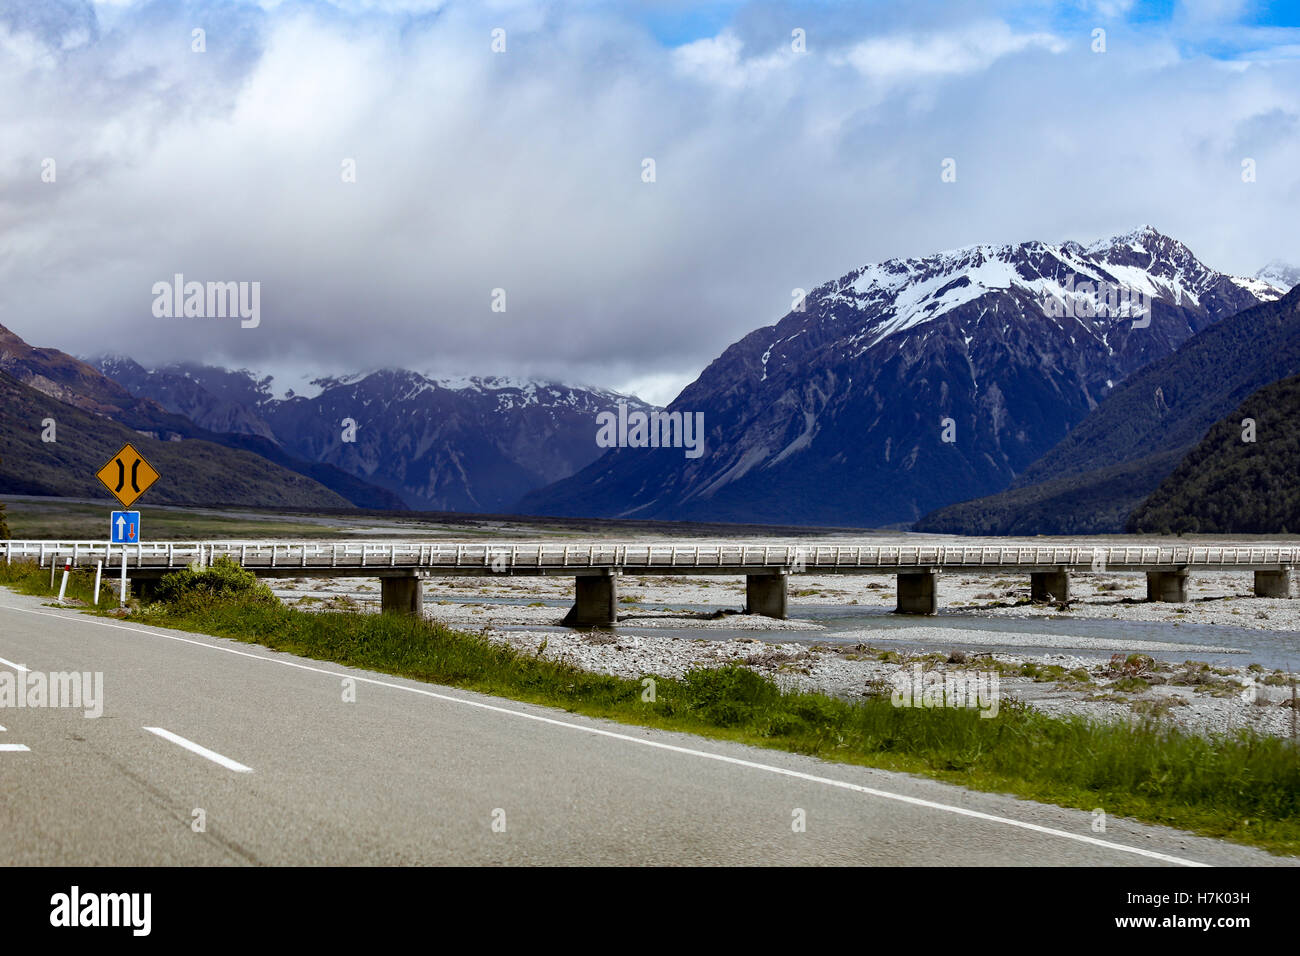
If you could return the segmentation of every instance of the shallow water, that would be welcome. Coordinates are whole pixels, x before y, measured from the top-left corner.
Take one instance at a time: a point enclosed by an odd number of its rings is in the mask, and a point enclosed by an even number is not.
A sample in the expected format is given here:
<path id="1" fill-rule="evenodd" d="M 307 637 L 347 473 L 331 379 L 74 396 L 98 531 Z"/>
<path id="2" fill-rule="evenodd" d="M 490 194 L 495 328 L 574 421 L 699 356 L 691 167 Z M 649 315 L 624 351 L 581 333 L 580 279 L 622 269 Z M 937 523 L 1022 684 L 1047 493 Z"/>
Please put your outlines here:
<path id="1" fill-rule="evenodd" d="M 862 640 L 893 643 L 889 631 L 922 626 L 946 630 L 954 647 L 1022 653 L 1028 650 L 1072 653 L 1100 658 L 1125 651 L 1146 653 L 1160 659 L 1179 662 L 1189 658 L 1227 661 L 1239 665 L 1250 662 L 1284 668 L 1300 663 L 1300 632 L 1263 630 L 1210 624 L 1071 618 L 1061 615 L 995 618 L 952 611 L 931 617 L 899 616 L 888 610 L 831 607 L 811 609 L 807 617 L 828 627 L 818 635 L 828 643 Z M 1026 643 L 993 645 L 985 635 L 999 632 L 1026 636 Z M 1115 644 L 1111 647 L 1087 646 L 1094 640 Z M 1177 649 L 1160 649 L 1159 644 L 1187 645 Z M 914 640 L 897 642 L 915 646 Z"/>
<path id="2" fill-rule="evenodd" d="M 826 630 L 769 632 L 715 626 L 707 629 L 684 627 L 639 627 L 633 622 L 620 624 L 614 631 L 688 639 L 723 640 L 746 638 L 805 644 L 867 643 L 909 650 L 946 650 L 955 648 L 1016 654 L 1056 652 L 1105 659 L 1113 653 L 1146 653 L 1155 658 L 1176 662 L 1192 659 L 1243 665 L 1255 661 L 1269 668 L 1300 669 L 1300 632 L 1260 630 L 1242 627 L 1188 623 L 1072 618 L 1059 615 L 996 618 L 945 610 L 934 616 L 897 615 L 887 608 L 834 605 L 820 606 L 800 605 L 792 609 L 791 617 L 823 624 Z M 638 604 L 636 608 L 655 611 L 688 610 L 704 614 L 718 610 L 716 606 Z M 897 632 L 921 628 L 946 631 L 945 640 L 921 642 Z M 1025 641 L 1009 644 L 990 643 L 991 636 L 998 633 L 1025 635 Z M 516 626 L 516 630 L 566 630 L 531 626 Z M 1093 641 L 1103 641 L 1114 646 L 1086 646 Z M 1186 645 L 1175 649 L 1162 649 L 1161 644 Z M 561 601 L 554 606 L 569 606 Z"/>
<path id="3" fill-rule="evenodd" d="M 1113 653 L 1142 653 L 1175 663 L 1190 659 L 1242 666 L 1255 661 L 1266 667 L 1300 671 L 1300 631 L 1282 631 L 1186 622 L 1157 622 L 1116 619 L 1071 618 L 1065 615 L 1049 614 L 1026 617 L 987 617 L 949 608 L 934 616 L 897 615 L 885 607 L 799 604 L 791 608 L 791 618 L 819 623 L 826 629 L 815 631 L 770 631 L 714 626 L 707 628 L 638 626 L 633 619 L 617 626 L 615 632 L 696 640 L 722 641 L 742 638 L 801 644 L 868 644 L 908 650 L 946 651 L 956 649 L 1014 654 L 1059 653 L 1106 659 Z M 455 604 L 514 605 L 537 603 L 564 610 L 572 605 L 571 598 L 521 600 L 517 597 L 468 596 L 442 594 L 426 596 L 426 607 L 435 609 L 439 600 Z M 719 605 L 639 603 L 622 607 L 620 613 L 683 611 L 704 616 L 718 611 Z M 919 641 L 898 631 L 921 628 L 946 632 L 942 639 Z M 520 624 L 497 627 L 508 631 L 568 631 L 559 626 Z M 1018 643 L 991 643 L 997 633 L 1025 635 Z M 377 593 L 362 593 L 358 597 L 377 601 Z M 1187 645 L 1176 649 L 1160 649 L 1159 644 Z M 1093 641 L 1107 642 L 1107 646 L 1086 646 Z"/>

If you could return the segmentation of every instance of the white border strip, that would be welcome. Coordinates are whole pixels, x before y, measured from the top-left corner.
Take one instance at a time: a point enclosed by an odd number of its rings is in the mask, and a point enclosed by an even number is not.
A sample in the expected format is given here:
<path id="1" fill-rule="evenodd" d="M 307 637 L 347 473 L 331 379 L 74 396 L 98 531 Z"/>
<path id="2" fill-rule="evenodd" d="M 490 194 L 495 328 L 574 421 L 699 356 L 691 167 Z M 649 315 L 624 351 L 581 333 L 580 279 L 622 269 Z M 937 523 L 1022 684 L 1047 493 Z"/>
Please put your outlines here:
<path id="1" fill-rule="evenodd" d="M 252 769 L 244 765 L 178 735 L 164 729 L 155 727 L 144 727 L 143 729 L 201 756 L 230 770 L 243 773 L 251 773 Z"/>
<path id="2" fill-rule="evenodd" d="M 956 806 L 890 792 L 780 767 L 638 737 L 472 700 L 460 698 L 423 689 L 265 656 L 151 630 L 112 623 L 79 614 L 75 617 L 43 611 L 0 605 L 4 609 L 83 622 L 134 632 L 341 679 L 348 678 L 367 684 L 399 690 L 444 701 L 639 745 L 745 767 L 912 805 L 996 823 L 1103 848 L 1188 867 L 1208 867 L 1212 865 L 1197 861 Z"/>

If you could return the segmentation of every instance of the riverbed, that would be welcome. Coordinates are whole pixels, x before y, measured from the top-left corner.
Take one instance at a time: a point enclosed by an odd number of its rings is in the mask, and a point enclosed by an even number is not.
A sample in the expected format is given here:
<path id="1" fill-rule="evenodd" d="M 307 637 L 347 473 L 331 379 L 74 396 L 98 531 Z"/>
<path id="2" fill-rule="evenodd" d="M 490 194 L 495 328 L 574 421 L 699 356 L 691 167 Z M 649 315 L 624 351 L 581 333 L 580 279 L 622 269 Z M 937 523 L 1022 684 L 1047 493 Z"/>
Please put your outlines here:
<path id="1" fill-rule="evenodd" d="M 424 583 L 425 612 L 434 620 L 587 669 L 629 677 L 682 675 L 692 668 L 740 662 L 788 686 L 856 698 L 883 691 L 918 664 L 927 670 L 984 668 L 998 673 L 1000 692 L 1049 712 L 1112 719 L 1159 719 L 1200 733 L 1227 733 L 1246 728 L 1283 737 L 1292 734 L 1292 690 L 1289 675 L 1300 663 L 1300 600 L 1255 598 L 1250 573 L 1206 572 L 1192 576 L 1187 603 L 1145 603 L 1145 576 L 1083 572 L 1072 577 L 1072 601 L 1067 607 L 1030 603 L 1028 581 L 1011 575 L 943 576 L 940 586 L 940 614 L 928 617 L 894 614 L 893 578 L 881 576 L 798 575 L 791 578 L 788 621 L 743 614 L 744 577 L 626 576 L 619 581 L 620 621 L 609 629 L 575 630 L 560 625 L 573 600 L 571 578 L 432 578 Z M 304 607 L 345 606 L 378 610 L 379 590 L 374 579 L 303 580 L 274 582 L 281 598 Z"/>

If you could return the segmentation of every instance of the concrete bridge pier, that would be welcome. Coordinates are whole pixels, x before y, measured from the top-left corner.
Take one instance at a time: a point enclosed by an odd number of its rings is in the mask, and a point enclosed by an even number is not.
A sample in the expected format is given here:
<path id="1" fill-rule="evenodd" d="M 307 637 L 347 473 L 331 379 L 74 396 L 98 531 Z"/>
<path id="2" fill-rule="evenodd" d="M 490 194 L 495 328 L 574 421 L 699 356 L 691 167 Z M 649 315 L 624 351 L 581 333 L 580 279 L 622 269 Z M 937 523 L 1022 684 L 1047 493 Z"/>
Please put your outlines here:
<path id="1" fill-rule="evenodd" d="M 603 569 L 590 574 L 583 574 L 575 577 L 575 603 L 562 622 L 564 626 L 579 627 L 607 627 L 617 623 L 617 574 L 611 569 Z"/>
<path id="2" fill-rule="evenodd" d="M 930 615 L 937 614 L 937 584 L 939 573 L 936 569 L 916 572 L 901 572 L 897 574 L 897 602 L 896 613 Z"/>
<path id="3" fill-rule="evenodd" d="M 1166 602 L 1183 603 L 1187 601 L 1187 589 L 1188 569 L 1179 568 L 1169 571 L 1147 571 L 1147 602 Z"/>
<path id="4" fill-rule="evenodd" d="M 777 619 L 787 619 L 788 578 L 789 574 L 787 570 L 782 569 L 772 573 L 750 574 L 746 575 L 746 613 L 757 614 Z"/>
<path id="5" fill-rule="evenodd" d="M 421 578 L 415 572 L 380 576 L 381 588 L 381 612 L 414 616 L 423 616 L 423 591 Z"/>
<path id="6" fill-rule="evenodd" d="M 1283 569 L 1274 571 L 1265 571 L 1255 570 L 1254 575 L 1254 594 L 1258 597 L 1281 598 L 1292 598 L 1291 569 Z"/>
<path id="7" fill-rule="evenodd" d="M 1052 601 L 1064 603 L 1069 601 L 1070 577 L 1068 572 L 1058 570 L 1056 571 L 1031 572 L 1031 599 L 1035 602 L 1047 602 Z"/>

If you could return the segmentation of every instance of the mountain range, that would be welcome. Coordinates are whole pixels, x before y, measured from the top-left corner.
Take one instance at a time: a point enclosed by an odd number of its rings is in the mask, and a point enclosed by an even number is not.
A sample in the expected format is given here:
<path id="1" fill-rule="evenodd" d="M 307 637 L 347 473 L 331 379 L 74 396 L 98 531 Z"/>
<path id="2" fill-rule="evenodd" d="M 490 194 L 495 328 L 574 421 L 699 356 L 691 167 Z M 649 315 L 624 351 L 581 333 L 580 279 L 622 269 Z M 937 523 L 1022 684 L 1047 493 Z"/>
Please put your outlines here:
<path id="1" fill-rule="evenodd" d="M 204 443 L 258 456 L 292 487 L 324 506 L 603 517 L 885 527 L 984 533 L 1118 529 L 1215 422 L 1255 390 L 1294 371 L 1290 325 L 1297 270 L 1275 261 L 1251 279 L 1226 275 L 1203 264 L 1186 246 L 1149 226 L 1088 245 L 1075 242 L 984 245 L 865 266 L 813 289 L 800 309 L 730 345 L 666 410 L 683 420 L 704 422 L 704 455 L 673 447 L 601 447 L 599 422 L 660 411 L 632 396 L 601 388 L 491 377 L 440 378 L 400 368 L 318 379 L 286 391 L 269 376 L 190 362 L 148 368 L 120 355 L 84 362 L 52 349 L 34 348 L 0 327 L 0 363 L 13 404 L 34 406 L 15 385 L 163 443 Z M 15 476 L 0 475 L 0 490 L 15 490 Z M 274 493 L 249 488 L 247 494 L 279 502 Z"/>
<path id="2" fill-rule="evenodd" d="M 338 509 L 349 507 L 349 501 L 310 478 L 281 467 L 256 454 L 197 438 L 175 439 L 158 438 L 122 424 L 102 414 L 86 411 L 22 382 L 0 370 L 0 493 L 113 499 L 94 475 L 129 441 L 163 475 L 146 497 L 144 504 L 227 504 L 273 508 Z"/>
<path id="3" fill-rule="evenodd" d="M 303 460 L 285 452 L 277 443 L 253 434 L 231 433 L 203 427 L 184 415 L 168 409 L 145 396 L 137 396 L 93 366 L 55 349 L 33 347 L 7 328 L 0 326 L 0 369 L 13 377 L 17 382 L 90 415 L 116 422 L 140 435 L 162 441 L 200 440 L 251 453 L 334 492 L 333 507 L 402 508 L 402 502 L 396 495 L 368 484 L 331 465 Z M 9 408 L 7 425 L 23 428 L 31 426 L 27 421 L 14 422 Z M 280 502 L 277 492 L 266 488 L 264 500 Z"/>
<path id="4" fill-rule="evenodd" d="M 1139 371 L 1117 388 L 1111 397 L 1021 475 L 1011 489 L 994 496 L 953 505 L 930 514 L 917 523 L 917 530 L 976 534 L 1093 533 L 1121 531 L 1129 514 L 1173 472 L 1213 425 L 1258 390 L 1281 379 L 1300 374 L 1300 286 L 1281 299 L 1251 307 L 1193 337 L 1172 354 Z M 1300 428 L 1282 417 L 1276 428 Z M 1285 447 L 1276 440 L 1269 448 Z"/>
<path id="5" fill-rule="evenodd" d="M 1094 411 L 1123 380 L 1227 317 L 1282 295 L 1282 285 L 1259 278 L 1232 277 L 1207 267 L 1184 245 L 1149 226 L 1096 243 L 979 245 L 921 258 L 895 259 L 861 268 L 812 290 L 799 310 L 733 344 L 669 405 L 669 411 L 705 414 L 706 451 L 694 461 L 671 449 L 615 448 L 573 476 L 525 496 L 519 510 L 533 514 L 751 521 L 901 527 L 944 505 L 1001 492 Z"/>
<path id="6" fill-rule="evenodd" d="M 277 398 L 271 377 L 195 364 L 176 364 L 149 370 L 121 356 L 101 356 L 92 363 L 139 398 L 147 398 L 210 429 L 224 429 L 274 442 L 285 452 L 303 460 L 329 465 L 400 498 L 405 505 L 422 511 L 507 512 L 526 492 L 568 476 L 594 460 L 601 451 L 596 442 L 596 415 L 621 403 L 636 411 L 654 409 L 639 399 L 604 389 L 551 382 L 488 377 L 438 380 L 410 370 L 386 369 L 343 377 L 323 377 L 310 382 L 310 394 L 288 392 Z"/>

